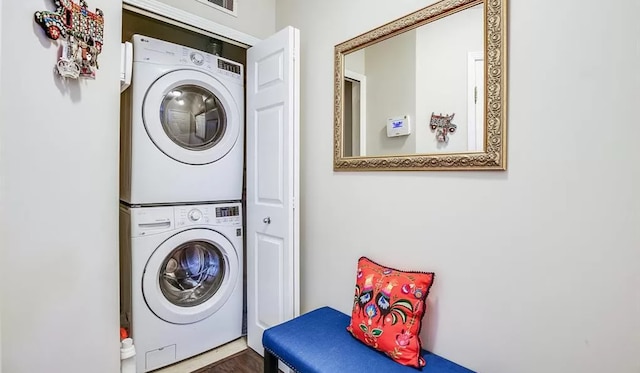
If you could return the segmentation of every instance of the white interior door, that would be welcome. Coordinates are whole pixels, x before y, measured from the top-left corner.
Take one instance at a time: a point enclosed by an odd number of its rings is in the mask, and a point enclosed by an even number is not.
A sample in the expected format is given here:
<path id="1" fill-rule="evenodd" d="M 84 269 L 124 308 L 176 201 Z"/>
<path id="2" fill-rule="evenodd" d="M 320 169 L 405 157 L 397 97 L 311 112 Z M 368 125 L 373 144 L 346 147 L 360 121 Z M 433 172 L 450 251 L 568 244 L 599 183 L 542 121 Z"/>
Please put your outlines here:
<path id="1" fill-rule="evenodd" d="M 263 355 L 262 336 L 265 329 L 299 315 L 299 212 L 297 204 L 299 176 L 299 30 L 288 27 L 249 49 L 247 57 L 247 308 L 247 320 L 248 346 Z"/>

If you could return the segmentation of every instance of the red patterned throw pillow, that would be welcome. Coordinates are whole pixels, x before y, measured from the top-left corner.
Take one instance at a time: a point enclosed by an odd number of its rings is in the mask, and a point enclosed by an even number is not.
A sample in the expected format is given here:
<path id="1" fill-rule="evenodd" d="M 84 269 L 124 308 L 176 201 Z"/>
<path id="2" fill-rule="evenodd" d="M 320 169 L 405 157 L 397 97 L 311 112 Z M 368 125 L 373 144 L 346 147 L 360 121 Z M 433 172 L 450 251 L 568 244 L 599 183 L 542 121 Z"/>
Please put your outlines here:
<path id="1" fill-rule="evenodd" d="M 421 356 L 421 343 L 419 335 L 423 316 L 425 312 L 425 302 L 434 279 L 434 273 L 404 271 L 382 266 L 362 256 L 358 262 L 354 301 L 351 321 L 347 329 L 353 336 L 362 342 L 386 354 L 398 363 L 418 368 L 425 366 L 425 362 Z"/>

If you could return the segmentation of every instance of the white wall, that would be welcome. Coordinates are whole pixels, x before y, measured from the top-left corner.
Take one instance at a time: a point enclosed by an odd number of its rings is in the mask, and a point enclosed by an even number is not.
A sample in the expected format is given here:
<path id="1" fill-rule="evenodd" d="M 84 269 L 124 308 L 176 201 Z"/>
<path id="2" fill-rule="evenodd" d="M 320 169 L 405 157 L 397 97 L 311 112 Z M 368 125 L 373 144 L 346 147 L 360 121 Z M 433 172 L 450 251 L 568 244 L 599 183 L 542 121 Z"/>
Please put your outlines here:
<path id="1" fill-rule="evenodd" d="M 463 152 L 468 150 L 468 56 L 469 52 L 483 52 L 483 6 L 479 5 L 416 29 L 416 138 L 416 153 L 455 152 Z M 452 123 L 457 124 L 457 131 L 449 136 L 448 143 L 438 143 L 435 132 L 428 127 L 433 112 L 440 114 L 449 115 L 456 113 Z"/>
<path id="2" fill-rule="evenodd" d="M 366 73 L 366 68 L 365 64 L 366 58 L 366 48 L 349 54 L 345 56 L 344 61 L 346 71 L 347 70 L 363 75 Z"/>
<path id="3" fill-rule="evenodd" d="M 365 59 L 365 75 L 367 79 L 367 89 L 366 96 L 367 104 L 366 131 L 367 155 L 412 154 L 415 149 L 415 132 L 409 136 L 387 137 L 387 119 L 401 117 L 408 115 L 415 123 L 416 57 L 415 49 L 416 37 L 415 31 L 410 31 L 366 48 Z"/>
<path id="4" fill-rule="evenodd" d="M 222 25 L 230 27 L 234 29 L 261 39 L 267 38 L 275 32 L 275 0 L 237 0 L 237 17 L 224 12 L 206 4 L 193 0 L 157 0 L 172 6 L 214 21 Z"/>
<path id="5" fill-rule="evenodd" d="M 277 27 L 290 24 L 301 29 L 301 124 L 301 207 L 302 311 L 327 304 L 349 313 L 358 256 L 365 255 L 391 266 L 435 271 L 437 275 L 430 301 L 429 317 L 424 333 L 427 348 L 480 372 L 503 373 L 640 372 L 640 249 L 640 198 L 637 193 L 640 177 L 638 149 L 640 106 L 639 48 L 638 44 L 640 1 L 622 0 L 607 8 L 599 1 L 509 1 L 509 170 L 505 172 L 376 172 L 354 173 L 332 171 L 333 47 L 339 43 L 425 5 L 425 1 L 340 0 L 310 1 L 278 0 Z"/>
<path id="6" fill-rule="evenodd" d="M 3 0 L 0 27 L 2 51 L 0 77 L 0 206 L 0 238 L 2 277 L 0 285 L 2 370 L 11 373 L 54 372 L 85 373 L 114 373 L 119 371 L 118 262 L 118 196 L 119 68 L 121 21 L 121 0 L 89 0 L 90 9 L 102 8 L 106 19 L 104 52 L 99 56 L 100 68 L 96 80 L 64 83 L 53 72 L 59 49 L 48 40 L 33 20 L 34 11 L 54 8 L 51 1 Z"/>
<path id="7" fill-rule="evenodd" d="M 3 367 L 2 358 L 2 337 L 1 339 L 2 331 L 2 326 L 1 328 L 2 320 L 2 308 L 3 310 L 2 301 L 2 291 L 0 287 L 0 373 L 2 373 L 2 365 Z M 0 73 L 2 70 L 2 37 L 3 33 L 1 23 L 0 25 Z M 2 211 L 2 202 L 1 193 L 3 183 L 2 174 L 0 172 L 0 211 Z M 2 20 L 4 3 L 0 2 L 0 20 Z M 0 245 L 0 259 L 4 258 L 3 257 L 3 249 Z M 2 142 L 0 136 L 0 154 L 2 154 Z M 0 74 L 0 87 L 2 87 L 2 74 Z M 0 90 L 0 102 L 2 102 L 2 90 Z M 2 115 L 2 107 L 0 104 L 0 118 Z"/>

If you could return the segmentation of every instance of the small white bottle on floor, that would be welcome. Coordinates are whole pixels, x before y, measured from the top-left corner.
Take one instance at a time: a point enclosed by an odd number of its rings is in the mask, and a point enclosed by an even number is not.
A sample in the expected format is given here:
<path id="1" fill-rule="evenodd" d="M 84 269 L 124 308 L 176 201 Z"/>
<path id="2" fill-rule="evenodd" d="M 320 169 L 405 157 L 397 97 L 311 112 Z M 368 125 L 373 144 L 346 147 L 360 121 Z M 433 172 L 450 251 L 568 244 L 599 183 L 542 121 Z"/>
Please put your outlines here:
<path id="1" fill-rule="evenodd" d="M 121 373 L 136 373 L 135 354 L 135 347 L 131 338 L 124 338 L 121 343 Z"/>

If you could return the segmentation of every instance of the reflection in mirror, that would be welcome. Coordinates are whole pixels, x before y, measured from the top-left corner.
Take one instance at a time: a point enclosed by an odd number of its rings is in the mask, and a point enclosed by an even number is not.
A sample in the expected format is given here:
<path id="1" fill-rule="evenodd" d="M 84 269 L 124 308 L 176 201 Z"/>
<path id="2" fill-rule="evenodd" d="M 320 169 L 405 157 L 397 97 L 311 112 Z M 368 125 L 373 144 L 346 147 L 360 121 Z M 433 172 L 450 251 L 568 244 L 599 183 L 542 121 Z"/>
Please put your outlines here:
<path id="1" fill-rule="evenodd" d="M 344 64 L 343 157 L 444 153 L 478 152 L 484 150 L 484 84 L 483 3 L 472 7 L 345 55 Z M 407 129 L 399 135 L 387 131 L 390 119 L 406 118 Z M 438 120 L 439 116 L 453 118 L 448 123 Z"/>
<path id="2" fill-rule="evenodd" d="M 355 72 L 345 68 L 344 91 L 344 98 L 345 102 L 344 107 L 344 150 L 345 156 L 357 156 L 366 154 L 366 109 L 366 76 Z M 360 53 L 361 52 L 357 52 L 353 55 Z"/>
<path id="3" fill-rule="evenodd" d="M 335 46 L 334 103 L 334 171 L 394 170 L 506 170 L 506 126 L 507 0 L 441 0 L 424 8 L 350 39 Z"/>

